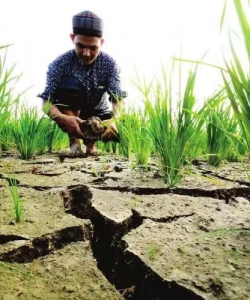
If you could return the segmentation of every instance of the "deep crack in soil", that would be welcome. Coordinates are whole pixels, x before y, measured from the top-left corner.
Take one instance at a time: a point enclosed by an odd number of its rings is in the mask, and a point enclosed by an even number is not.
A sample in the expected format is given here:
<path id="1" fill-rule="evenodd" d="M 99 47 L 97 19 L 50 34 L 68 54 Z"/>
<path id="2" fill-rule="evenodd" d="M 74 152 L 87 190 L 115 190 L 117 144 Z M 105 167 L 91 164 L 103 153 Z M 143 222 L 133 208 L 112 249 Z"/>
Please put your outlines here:
<path id="1" fill-rule="evenodd" d="M 125 192 L 131 192 L 138 195 L 149 195 L 168 194 L 172 193 L 181 195 L 185 195 L 195 197 L 210 197 L 212 198 L 226 200 L 227 204 L 232 198 L 239 197 L 243 197 L 249 200 L 250 198 L 250 187 L 236 187 L 230 188 L 224 189 L 226 188 L 220 188 L 212 190 L 208 190 L 200 188 L 182 188 L 178 187 L 172 188 L 164 188 L 136 186 L 126 186 L 118 187 L 102 186 L 96 185 L 93 187 L 103 190 L 107 190 Z"/>
<path id="2" fill-rule="evenodd" d="M 137 257 L 131 253 L 126 252 L 127 246 L 125 242 L 121 240 L 124 235 L 141 225 L 145 217 L 141 216 L 134 210 L 132 210 L 132 215 L 124 222 L 118 224 L 107 218 L 91 205 L 92 194 L 88 186 L 79 186 L 77 187 L 69 187 L 61 193 L 64 201 L 66 212 L 74 215 L 79 218 L 90 219 L 94 229 L 91 241 L 91 245 L 93 253 L 98 262 L 98 266 L 108 280 L 112 283 L 125 299 L 140 300 L 155 300 L 174 299 L 197 300 L 203 298 L 188 290 L 178 285 L 174 282 L 165 282 L 160 276 L 154 272 Z M 171 218 L 152 219 L 157 222 L 171 222 L 179 218 L 191 216 L 192 214 L 176 216 Z"/>

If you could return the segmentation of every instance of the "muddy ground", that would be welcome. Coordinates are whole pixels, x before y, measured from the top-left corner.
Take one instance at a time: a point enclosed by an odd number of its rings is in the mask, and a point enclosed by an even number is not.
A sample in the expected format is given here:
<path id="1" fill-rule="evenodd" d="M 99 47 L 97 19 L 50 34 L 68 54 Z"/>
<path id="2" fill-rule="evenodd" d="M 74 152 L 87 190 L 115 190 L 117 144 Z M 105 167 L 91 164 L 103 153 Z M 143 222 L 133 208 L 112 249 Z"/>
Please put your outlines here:
<path id="1" fill-rule="evenodd" d="M 14 154 L 0 158 L 0 299 L 8 300 L 17 299 L 105 299 L 109 300 L 127 299 L 150 300 L 176 299 L 180 300 L 207 299 L 250 299 L 250 181 L 246 171 L 249 167 L 249 163 L 225 163 L 216 169 L 203 162 L 199 162 L 187 168 L 183 180 L 174 188 L 169 188 L 164 182 L 158 169 L 156 159 L 152 157 L 149 169 L 132 167 L 128 160 L 112 155 L 107 155 L 97 158 L 65 158 L 55 154 L 37 157 L 28 161 L 21 160 Z M 23 217 L 20 223 L 15 222 L 12 213 L 13 204 L 9 188 L 14 179 L 20 198 L 23 202 Z"/>

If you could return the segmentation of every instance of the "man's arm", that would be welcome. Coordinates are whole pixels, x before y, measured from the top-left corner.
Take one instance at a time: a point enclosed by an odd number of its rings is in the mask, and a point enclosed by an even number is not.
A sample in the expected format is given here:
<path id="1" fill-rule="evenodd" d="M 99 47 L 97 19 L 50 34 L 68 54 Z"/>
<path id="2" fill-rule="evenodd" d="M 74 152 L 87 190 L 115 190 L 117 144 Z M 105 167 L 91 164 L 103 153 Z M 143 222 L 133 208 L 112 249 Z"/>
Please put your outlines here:
<path id="1" fill-rule="evenodd" d="M 53 104 L 49 101 L 43 101 L 43 106 L 42 108 L 45 114 L 46 114 L 52 119 L 56 121 L 57 120 L 64 116 L 64 114 Z"/>
<path id="2" fill-rule="evenodd" d="M 108 84 L 108 89 L 107 91 L 109 95 L 109 99 L 112 104 L 113 112 L 115 117 L 119 117 L 120 116 L 120 112 L 123 105 L 123 99 L 127 97 L 127 92 L 123 91 L 121 87 L 120 70 L 118 66 L 115 61 L 112 58 L 109 65 Z"/>

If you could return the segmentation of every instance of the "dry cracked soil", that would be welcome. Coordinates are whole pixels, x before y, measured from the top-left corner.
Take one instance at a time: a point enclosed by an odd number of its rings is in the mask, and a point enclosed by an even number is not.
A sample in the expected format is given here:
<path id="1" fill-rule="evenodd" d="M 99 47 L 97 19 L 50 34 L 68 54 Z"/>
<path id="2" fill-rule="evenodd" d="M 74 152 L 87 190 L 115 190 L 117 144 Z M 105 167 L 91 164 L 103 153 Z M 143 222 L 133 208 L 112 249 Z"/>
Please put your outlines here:
<path id="1" fill-rule="evenodd" d="M 204 161 L 188 167 L 182 180 L 175 188 L 169 188 L 162 179 L 154 157 L 146 170 L 142 167 L 132 168 L 128 160 L 112 155 L 106 155 L 101 157 L 75 158 L 64 157 L 54 154 L 36 157 L 28 161 L 20 160 L 17 155 L 6 153 L 0 160 L 0 300 L 29 299 L 52 299 L 117 300 L 121 299 L 158 300 L 235 299 L 239 300 L 250 299 L 250 201 L 249 162 L 242 163 L 224 163 L 218 168 L 211 167 Z M 19 197 L 23 204 L 23 216 L 21 222 L 15 222 L 12 212 L 13 202 L 10 192 L 13 187 L 17 189 Z"/>

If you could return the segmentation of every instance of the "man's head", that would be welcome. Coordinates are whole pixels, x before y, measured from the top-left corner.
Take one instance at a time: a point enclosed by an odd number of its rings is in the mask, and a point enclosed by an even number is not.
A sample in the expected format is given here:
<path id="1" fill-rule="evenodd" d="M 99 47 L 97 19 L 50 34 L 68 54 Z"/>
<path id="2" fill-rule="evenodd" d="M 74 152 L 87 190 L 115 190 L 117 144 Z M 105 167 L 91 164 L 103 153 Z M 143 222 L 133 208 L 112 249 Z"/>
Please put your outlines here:
<path id="1" fill-rule="evenodd" d="M 85 11 L 73 16 L 73 34 L 71 34 L 71 38 L 75 46 L 75 51 L 77 56 L 84 64 L 88 65 L 92 64 L 97 57 L 100 51 L 101 46 L 104 41 L 102 37 L 103 33 L 103 21 L 98 16 L 93 13 L 89 11 Z"/>

